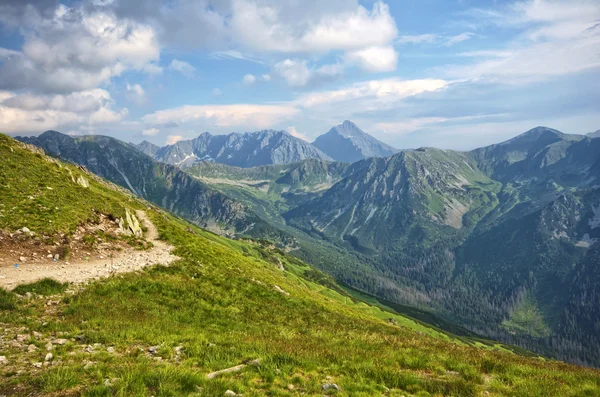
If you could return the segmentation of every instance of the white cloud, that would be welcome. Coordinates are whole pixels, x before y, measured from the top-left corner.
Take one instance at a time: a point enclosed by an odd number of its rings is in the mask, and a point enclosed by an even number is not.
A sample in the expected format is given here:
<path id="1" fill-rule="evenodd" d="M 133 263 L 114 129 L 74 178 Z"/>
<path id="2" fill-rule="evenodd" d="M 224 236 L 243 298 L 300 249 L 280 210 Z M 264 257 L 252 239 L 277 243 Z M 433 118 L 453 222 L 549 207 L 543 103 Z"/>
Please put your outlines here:
<path id="1" fill-rule="evenodd" d="M 36 95 L 28 93 L 21 94 L 7 93 L 0 95 L 0 130 L 9 133 L 38 133 L 48 129 L 73 128 L 118 122 L 128 115 L 128 108 L 113 109 L 114 103 L 109 93 L 101 88 L 87 91 L 78 92 L 67 95 Z"/>
<path id="2" fill-rule="evenodd" d="M 196 71 L 196 68 L 189 63 L 185 61 L 175 59 L 173 60 L 172 60 L 169 66 L 170 70 L 178 72 L 187 77 L 192 77 Z"/>
<path id="3" fill-rule="evenodd" d="M 142 135 L 145 136 L 154 136 L 156 135 L 161 131 L 157 128 L 149 128 L 147 129 L 143 129 L 142 131 Z"/>
<path id="4" fill-rule="evenodd" d="M 420 35 L 405 35 L 398 37 L 396 42 L 401 45 L 406 44 L 410 44 L 431 43 L 436 42 L 440 36 L 436 34 L 422 34 Z"/>
<path id="5" fill-rule="evenodd" d="M 142 71 L 150 75 L 159 75 L 163 73 L 163 68 L 158 65 L 155 63 L 148 63 L 142 67 Z"/>
<path id="6" fill-rule="evenodd" d="M 130 85 L 129 82 L 126 86 L 127 93 L 127 97 L 132 101 L 138 104 L 143 104 L 146 100 L 145 94 L 145 90 L 143 88 L 140 84 L 136 84 Z"/>
<path id="7" fill-rule="evenodd" d="M 218 97 L 216 96 L 221 96 L 223 94 L 222 90 L 218 88 L 214 88 L 211 93 L 212 93 L 213 96 Z"/>
<path id="8" fill-rule="evenodd" d="M 493 50 L 458 54 L 464 56 L 480 56 L 483 57 L 472 64 L 448 65 L 436 69 L 448 77 L 465 79 L 483 79 L 502 83 L 519 84 L 546 79 L 550 77 L 576 73 L 600 67 L 600 24 L 600 2 L 592 0 L 533 0 L 514 2 L 497 9 L 471 9 L 465 15 L 480 23 L 497 25 L 497 28 L 518 28 L 523 32 L 505 48 Z"/>
<path id="9" fill-rule="evenodd" d="M 356 83 L 347 88 L 336 90 L 314 92 L 301 95 L 294 102 L 305 108 L 311 108 L 334 104 L 342 102 L 349 102 L 367 99 L 373 102 L 372 106 L 376 107 L 375 102 L 380 104 L 394 102 L 412 96 L 426 92 L 438 91 L 448 86 L 449 82 L 444 80 L 434 79 L 410 80 L 404 80 L 393 78 L 389 79 L 374 80 Z"/>
<path id="10" fill-rule="evenodd" d="M 301 87 L 313 83 L 338 78 L 343 72 L 343 66 L 339 64 L 329 65 L 325 65 L 318 68 L 310 68 L 306 60 L 286 59 L 274 65 L 273 69 L 275 74 L 283 78 L 289 86 L 296 87 Z"/>
<path id="11" fill-rule="evenodd" d="M 399 45 L 414 44 L 423 44 L 421 43 L 434 44 L 448 46 L 448 47 L 467 40 L 468 40 L 476 35 L 471 32 L 464 32 L 459 34 L 451 36 L 438 34 L 405 35 L 399 37 L 396 41 Z"/>
<path id="12" fill-rule="evenodd" d="M 267 82 L 270 81 L 271 81 L 271 77 L 270 74 L 262 74 L 261 77 L 262 80 Z"/>
<path id="13" fill-rule="evenodd" d="M 352 9 L 346 6 L 344 10 L 337 9 L 330 13 L 307 15 L 298 9 L 305 3 L 261 2 L 260 4 L 243 0 L 233 0 L 231 23 L 233 38 L 248 48 L 260 51 L 291 52 L 327 52 L 333 50 L 354 50 L 367 47 L 387 45 L 396 37 L 397 31 L 394 19 L 390 16 L 388 6 L 380 1 L 375 2 L 371 11 L 359 6 Z"/>
<path id="14" fill-rule="evenodd" d="M 256 81 L 256 76 L 255 76 L 252 74 L 246 74 L 243 78 L 243 83 L 246 85 L 251 85 L 255 83 Z"/>
<path id="15" fill-rule="evenodd" d="M 70 8 L 62 5 L 55 9 L 51 18 L 35 19 L 29 27 L 31 34 L 26 34 L 21 53 L 11 54 L 0 67 L 0 87 L 11 90 L 22 89 L 50 92 L 72 92 L 92 89 L 129 69 L 143 70 L 149 63 L 159 60 L 159 47 L 154 30 L 149 26 L 125 19 L 118 19 L 114 14 L 98 10 L 76 7 Z"/>
<path id="16" fill-rule="evenodd" d="M 155 125 L 173 122 L 182 125 L 198 122 L 204 125 L 220 128 L 231 127 L 257 128 L 261 129 L 269 127 L 290 117 L 299 113 L 300 110 L 290 105 L 264 105 L 242 104 L 233 104 L 231 105 L 201 105 L 195 106 L 189 105 L 171 109 L 158 111 L 144 116 L 142 119 L 145 123 Z"/>
<path id="17" fill-rule="evenodd" d="M 311 141 L 310 140 L 310 138 L 305 134 L 301 132 L 297 131 L 296 127 L 292 126 L 291 127 L 287 127 L 285 130 L 291 135 L 295 137 L 303 140 L 307 142 Z"/>
<path id="18" fill-rule="evenodd" d="M 444 43 L 445 46 L 451 46 L 470 39 L 471 38 L 475 36 L 475 34 L 471 32 L 466 32 L 453 36 L 447 37 Z"/>
<path id="19" fill-rule="evenodd" d="M 345 57 L 346 60 L 351 63 L 355 63 L 365 70 L 371 72 L 387 72 L 394 71 L 396 68 L 398 60 L 398 54 L 393 47 L 389 46 L 385 47 L 370 47 L 355 51 L 348 52 Z"/>
<path id="20" fill-rule="evenodd" d="M 126 86 L 127 91 L 131 92 L 136 95 L 142 97 L 144 96 L 145 92 L 141 85 L 137 84 L 132 85 L 128 84 Z"/>
<path id="21" fill-rule="evenodd" d="M 168 135 L 166 141 L 164 142 L 168 145 L 172 145 L 184 139 L 184 137 L 180 135 Z"/>
<path id="22" fill-rule="evenodd" d="M 487 114 L 485 115 L 459 116 L 455 117 L 416 117 L 401 121 L 381 122 L 374 123 L 372 127 L 374 131 L 381 132 L 387 135 L 401 135 L 413 132 L 427 126 L 438 125 L 451 122 L 455 123 L 462 122 L 462 123 L 475 120 L 479 120 L 493 118 L 500 118 L 508 116 L 507 114 Z"/>

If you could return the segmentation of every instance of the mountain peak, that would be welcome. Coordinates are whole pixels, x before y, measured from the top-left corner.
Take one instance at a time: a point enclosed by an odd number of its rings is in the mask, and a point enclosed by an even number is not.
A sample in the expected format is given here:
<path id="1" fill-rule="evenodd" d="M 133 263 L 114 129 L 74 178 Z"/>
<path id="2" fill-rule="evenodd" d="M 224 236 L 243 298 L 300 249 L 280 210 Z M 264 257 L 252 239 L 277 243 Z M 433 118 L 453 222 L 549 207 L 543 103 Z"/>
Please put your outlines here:
<path id="1" fill-rule="evenodd" d="M 398 151 L 390 146 L 378 140 L 362 130 L 356 124 L 346 119 L 343 123 L 333 127 L 326 133 L 318 137 L 313 144 L 316 147 L 337 161 L 350 162 L 355 162 L 366 158 L 375 157 L 386 157 L 394 154 Z"/>

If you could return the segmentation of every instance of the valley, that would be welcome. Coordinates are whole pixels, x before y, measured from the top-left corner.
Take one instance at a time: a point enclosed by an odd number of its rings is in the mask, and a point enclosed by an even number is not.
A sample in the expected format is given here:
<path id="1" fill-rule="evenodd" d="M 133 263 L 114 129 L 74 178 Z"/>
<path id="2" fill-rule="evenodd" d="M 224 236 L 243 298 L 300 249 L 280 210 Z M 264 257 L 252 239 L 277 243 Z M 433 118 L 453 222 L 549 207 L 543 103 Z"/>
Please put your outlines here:
<path id="1" fill-rule="evenodd" d="M 429 311 L 477 333 L 570 361 L 594 365 L 600 357 L 597 340 L 597 330 L 586 319 L 595 310 L 583 299 L 595 299 L 598 280 L 588 278 L 596 260 L 600 230 L 595 225 L 596 209 L 600 204 L 600 193 L 597 189 L 600 166 L 600 139 L 566 134 L 541 126 L 506 142 L 468 152 L 424 148 L 402 151 L 388 157 L 376 157 L 348 163 L 312 158 L 295 163 L 243 168 L 202 160 L 182 169 L 170 168 L 167 174 L 178 175 L 167 182 L 174 195 L 148 194 L 148 187 L 166 180 L 153 174 L 130 185 L 138 173 L 133 169 L 116 173 L 103 167 L 92 149 L 81 150 L 82 145 L 116 147 L 112 156 L 139 157 L 154 169 L 174 166 L 154 162 L 130 146 L 105 137 L 47 139 L 46 135 L 24 141 L 37 144 L 55 156 L 80 164 L 203 227 L 208 227 L 205 214 L 215 219 L 212 230 L 232 236 L 265 239 L 321 269 L 343 283 L 383 299 Z M 205 202 L 185 198 L 194 184 L 228 204 L 230 209 L 211 207 L 212 199 Z M 75 139 L 81 149 L 64 150 L 72 145 L 60 142 Z M 591 280 L 576 286 L 575 279 Z"/>
<path id="2" fill-rule="evenodd" d="M 128 239 L 148 239 L 157 248 L 173 246 L 173 261 L 155 258 L 158 263 L 74 284 L 48 279 L 18 285 L 11 292 L 0 288 L 0 318 L 5 332 L 0 333 L 0 392 L 9 395 L 196 395 L 200 396 L 323 395 L 357 396 L 442 395 L 518 395 L 541 396 L 556 392 L 576 395 L 597 393 L 600 388 L 598 371 L 541 358 L 521 349 L 486 340 L 454 327 L 458 335 L 395 312 L 390 305 L 337 284 L 332 278 L 264 240 L 228 239 L 197 227 L 78 167 L 42 154 L 36 148 L 0 135 L 1 181 L 4 191 L 0 229 L 13 234 L 30 224 L 21 237 L 23 243 L 51 244 L 66 253 L 79 237 L 91 252 L 111 246 L 120 247 L 119 233 L 109 240 L 113 230 L 105 226 L 107 220 Z M 61 255 L 53 267 L 75 273 L 79 263 Z M 156 249 L 139 240 L 134 244 L 142 255 Z M 104 227 L 102 242 L 98 238 L 98 225 Z M 62 208 L 56 212 L 48 203 Z M 28 261 L 21 265 L 27 271 Z"/>

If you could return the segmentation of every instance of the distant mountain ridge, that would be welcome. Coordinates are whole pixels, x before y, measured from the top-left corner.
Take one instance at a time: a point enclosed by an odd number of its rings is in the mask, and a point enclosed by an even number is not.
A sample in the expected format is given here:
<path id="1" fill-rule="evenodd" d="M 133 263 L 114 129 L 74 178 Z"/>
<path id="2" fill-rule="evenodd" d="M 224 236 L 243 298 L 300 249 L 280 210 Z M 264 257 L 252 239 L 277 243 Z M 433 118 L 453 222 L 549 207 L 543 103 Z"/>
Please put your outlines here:
<path id="1" fill-rule="evenodd" d="M 588 133 L 587 136 L 591 137 L 596 138 L 600 137 L 600 130 L 596 130 L 598 131 Z"/>
<path id="2" fill-rule="evenodd" d="M 175 165 L 181 168 L 186 168 L 200 161 L 207 160 L 232 166 L 245 168 L 273 164 L 289 164 L 312 158 L 322 160 L 332 160 L 329 156 L 305 141 L 297 138 L 284 131 L 266 130 L 250 133 L 233 133 L 226 135 L 212 135 L 206 132 L 191 140 L 185 140 L 160 148 L 146 141 L 136 145 L 137 148 L 160 162 Z"/>
<path id="3" fill-rule="evenodd" d="M 347 120 L 341 124 L 330 129 L 330 131 L 318 137 L 313 143 L 313 145 L 331 157 L 333 160 L 351 163 L 368 158 L 375 157 L 385 157 L 390 156 L 398 152 L 398 150 L 380 141 L 363 131 L 355 124 Z"/>

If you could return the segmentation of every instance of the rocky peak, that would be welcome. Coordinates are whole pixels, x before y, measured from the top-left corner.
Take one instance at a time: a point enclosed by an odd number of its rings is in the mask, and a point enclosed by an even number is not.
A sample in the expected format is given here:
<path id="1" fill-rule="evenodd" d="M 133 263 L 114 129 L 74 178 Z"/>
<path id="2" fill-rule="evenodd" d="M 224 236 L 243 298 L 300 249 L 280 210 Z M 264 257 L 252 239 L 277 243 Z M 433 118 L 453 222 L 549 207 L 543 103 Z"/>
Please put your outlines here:
<path id="1" fill-rule="evenodd" d="M 353 162 L 372 157 L 386 157 L 394 154 L 398 151 L 390 146 L 378 140 L 360 129 L 357 125 L 350 121 L 346 120 L 341 124 L 330 129 L 327 133 L 320 136 L 316 139 L 313 145 L 337 161 L 349 162 Z"/>

